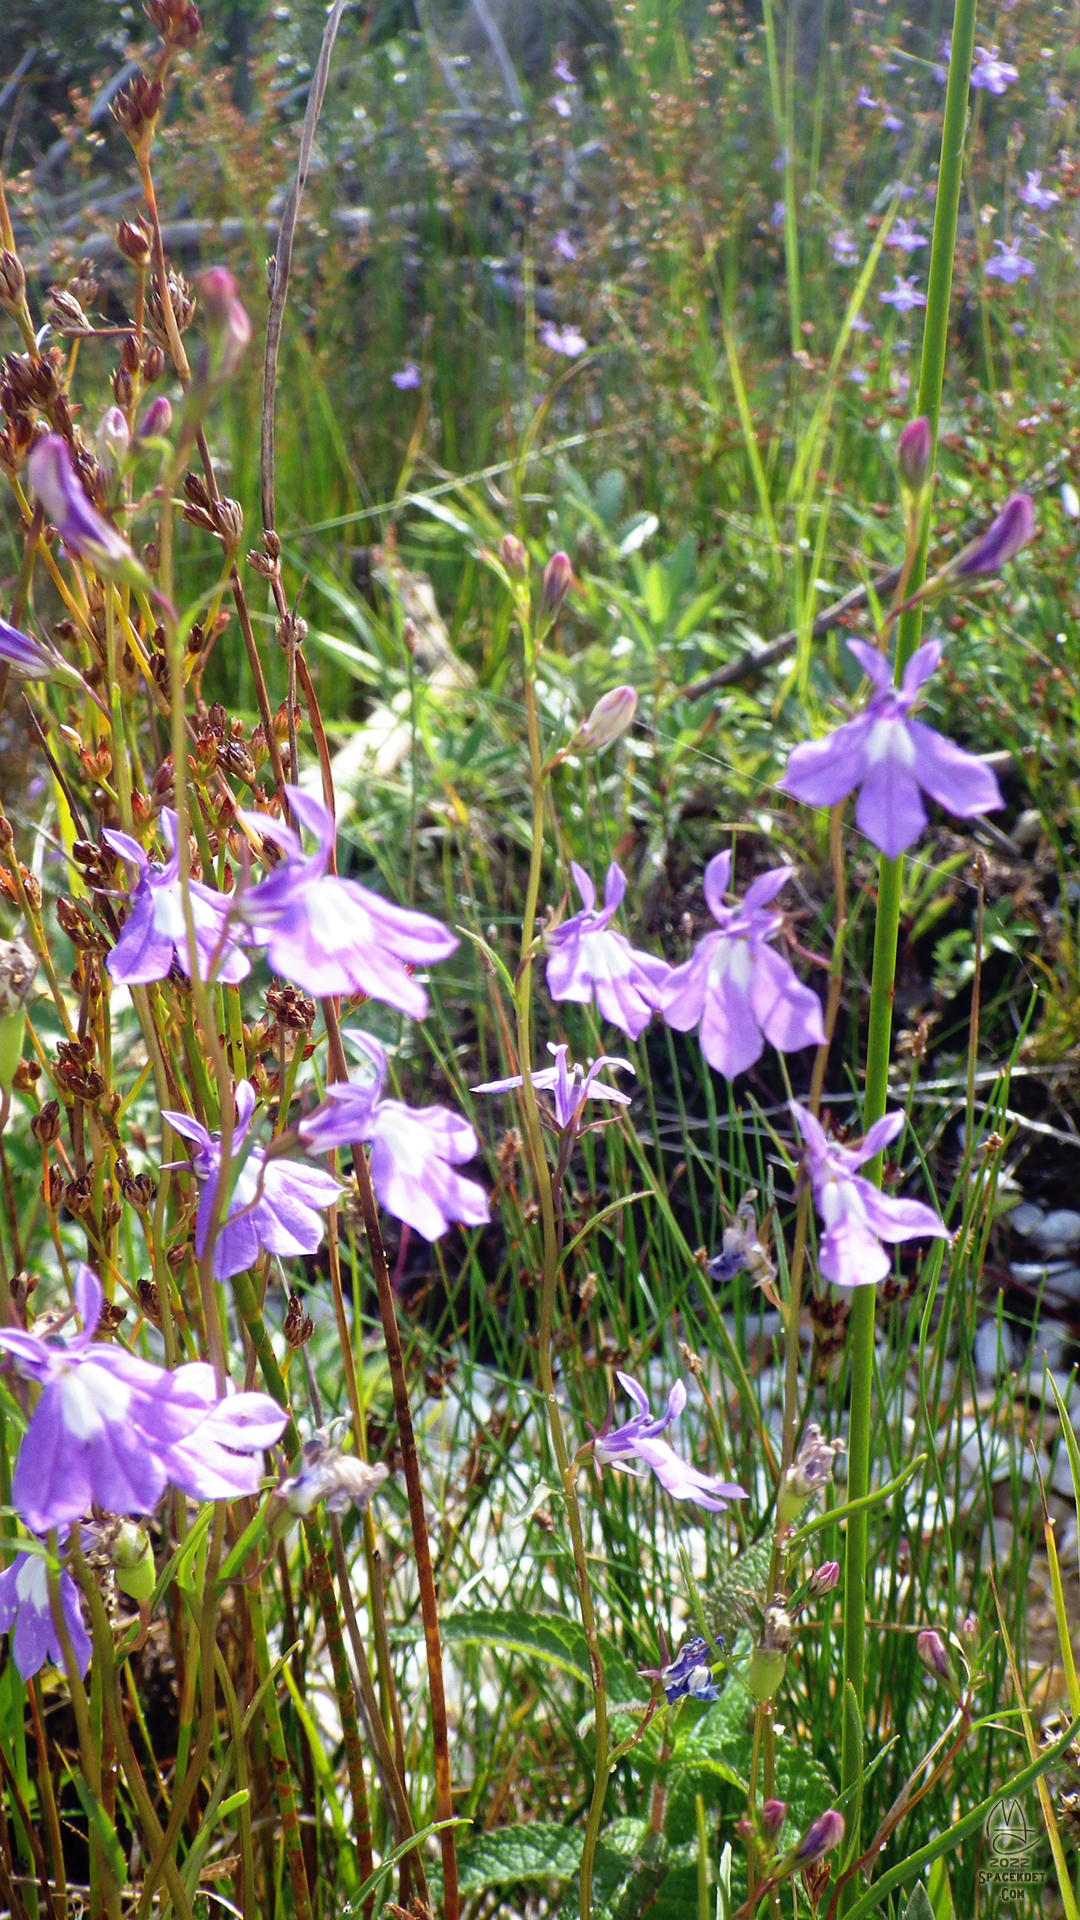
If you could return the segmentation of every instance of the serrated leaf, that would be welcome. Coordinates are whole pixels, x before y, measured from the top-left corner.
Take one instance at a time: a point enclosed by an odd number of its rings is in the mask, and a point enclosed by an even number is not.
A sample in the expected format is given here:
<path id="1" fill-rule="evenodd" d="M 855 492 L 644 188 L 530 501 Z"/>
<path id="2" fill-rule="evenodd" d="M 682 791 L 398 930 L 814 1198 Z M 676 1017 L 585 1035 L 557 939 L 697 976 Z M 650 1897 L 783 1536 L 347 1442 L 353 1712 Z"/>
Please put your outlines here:
<path id="1" fill-rule="evenodd" d="M 507 1826 L 480 1835 L 458 1850 L 459 1889 L 463 1893 L 473 1894 L 494 1886 L 527 1881 L 571 1880 L 579 1871 L 584 1834 L 556 1824 L 536 1823 Z"/>
<path id="2" fill-rule="evenodd" d="M 934 1920 L 933 1910 L 925 1886 L 920 1882 L 915 1888 L 904 1912 L 903 1920 Z"/>
<path id="3" fill-rule="evenodd" d="M 727 1563 L 714 1578 L 704 1597 L 707 1615 L 712 1633 L 723 1638 L 729 1647 L 739 1631 L 762 1607 L 767 1586 L 772 1550 L 771 1540 L 767 1536 Z"/>
<path id="4" fill-rule="evenodd" d="M 444 1644 L 482 1644 L 541 1658 L 562 1669 L 587 1686 L 591 1686 L 591 1673 L 585 1632 L 578 1623 L 561 1614 L 528 1614 L 511 1610 L 463 1609 L 447 1616 L 440 1626 Z M 612 1702 L 637 1701 L 642 1697 L 642 1682 L 633 1667 L 618 1650 L 606 1644 L 602 1648 L 606 1684 Z"/>

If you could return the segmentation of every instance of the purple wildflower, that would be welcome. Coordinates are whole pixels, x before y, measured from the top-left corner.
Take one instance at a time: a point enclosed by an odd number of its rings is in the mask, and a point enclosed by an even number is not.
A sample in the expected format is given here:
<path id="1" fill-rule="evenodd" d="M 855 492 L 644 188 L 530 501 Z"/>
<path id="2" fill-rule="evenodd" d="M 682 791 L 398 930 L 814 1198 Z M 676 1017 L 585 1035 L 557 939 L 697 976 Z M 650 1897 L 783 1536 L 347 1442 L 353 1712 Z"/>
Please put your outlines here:
<path id="1" fill-rule="evenodd" d="M 1008 242 L 998 239 L 994 243 L 999 250 L 998 257 L 987 260 L 984 266 L 984 276 L 998 278 L 1008 285 L 1014 285 L 1021 279 L 1034 273 L 1034 264 L 1020 254 L 1021 241 L 1017 239 Z"/>
<path id="2" fill-rule="evenodd" d="M 315 1253 L 321 1241 L 324 1227 L 322 1212 L 340 1196 L 340 1183 L 322 1170 L 278 1159 L 268 1159 L 263 1149 L 255 1145 L 247 1152 L 234 1183 L 226 1217 L 219 1229 L 214 1254 L 214 1275 L 221 1281 L 254 1265 L 261 1249 L 283 1256 Z M 189 1165 L 203 1186 L 196 1223 L 196 1254 L 201 1259 L 216 1197 L 221 1156 L 220 1139 L 186 1113 L 162 1109 L 162 1118 L 196 1146 Z M 256 1104 L 255 1088 L 246 1080 L 236 1085 L 236 1124 L 232 1137 L 232 1173 L 244 1147 Z"/>
<path id="3" fill-rule="evenodd" d="M 996 573 L 1013 558 L 1032 537 L 1035 530 L 1034 507 L 1031 497 L 1021 494 L 1012 496 L 984 534 L 970 544 L 945 571 L 964 577 Z"/>
<path id="4" fill-rule="evenodd" d="M 553 76 L 565 85 L 571 85 L 576 84 L 576 76 L 564 55 L 560 54 L 553 64 L 552 69 Z"/>
<path id="5" fill-rule="evenodd" d="M 95 443 L 98 460 L 104 472 L 111 477 L 115 476 L 124 465 L 130 446 L 130 431 L 126 417 L 118 406 L 113 405 L 106 410 L 95 437 Z"/>
<path id="6" fill-rule="evenodd" d="M 1041 186 L 1042 176 L 1041 170 L 1028 170 L 1026 177 L 1026 184 L 1019 192 L 1019 198 L 1026 205 L 1040 211 L 1045 211 L 1058 202 L 1060 197 L 1056 191 Z"/>
<path id="7" fill-rule="evenodd" d="M 727 850 L 709 861 L 702 881 L 706 902 L 718 926 L 698 942 L 691 958 L 671 972 L 660 1003 L 665 1023 L 681 1032 L 699 1026 L 702 1049 L 709 1064 L 731 1081 L 758 1060 L 766 1039 L 782 1053 L 824 1043 L 824 1035 L 819 997 L 799 981 L 788 961 L 768 944 L 782 928 L 783 914 L 769 910 L 772 901 L 791 877 L 791 869 L 784 866 L 761 875 L 752 883 L 740 905 L 723 905 L 731 878 L 732 856 Z"/>
<path id="8" fill-rule="evenodd" d="M 0 660 L 16 675 L 33 680 L 55 679 L 74 687 L 84 687 L 82 677 L 75 668 L 69 665 L 55 649 L 26 635 L 0 618 Z"/>
<path id="9" fill-rule="evenodd" d="M 37 441 L 26 462 L 30 481 L 46 514 L 69 552 L 90 562 L 102 576 L 117 575 L 144 586 L 149 583 L 127 540 L 94 510 L 74 470 L 68 443 L 58 434 L 47 434 Z"/>
<path id="10" fill-rule="evenodd" d="M 913 277 L 906 278 L 898 275 L 894 277 L 893 290 L 883 292 L 880 296 L 881 302 L 892 305 L 898 313 L 906 313 L 916 308 L 925 308 L 927 303 L 925 295 L 918 291 Z"/>
<path id="11" fill-rule="evenodd" d="M 842 1815 L 837 1809 L 830 1809 L 822 1814 L 807 1828 L 795 1852 L 795 1861 L 801 1866 L 809 1865 L 821 1859 L 826 1853 L 839 1847 L 844 1837 L 845 1823 Z"/>
<path id="12" fill-rule="evenodd" d="M 997 46 L 993 46 L 989 51 L 983 48 L 976 48 L 976 60 L 971 73 L 971 87 L 985 90 L 995 96 L 1002 96 L 1009 85 L 1018 79 L 1018 70 L 1013 66 L 1001 60 Z"/>
<path id="13" fill-rule="evenodd" d="M 613 1067 L 634 1072 L 632 1065 L 620 1057 L 603 1055 L 598 1057 L 586 1071 L 581 1065 L 567 1062 L 568 1046 L 548 1042 L 548 1049 L 555 1057 L 556 1065 L 530 1074 L 532 1088 L 553 1094 L 555 1126 L 559 1132 L 581 1128 L 586 1102 L 597 1099 L 627 1105 L 631 1096 L 597 1078 L 604 1067 Z M 478 1093 L 497 1093 L 513 1090 L 523 1085 L 523 1077 L 519 1075 L 473 1087 L 471 1091 Z"/>
<path id="14" fill-rule="evenodd" d="M 561 329 L 549 322 L 540 328 L 540 340 L 552 351 L 569 358 L 576 358 L 587 350 L 588 343 L 582 334 L 574 327 L 569 325 Z"/>
<path id="15" fill-rule="evenodd" d="M 564 95 L 556 94 L 550 98 L 550 104 L 559 118 L 563 120 L 569 119 L 572 114 L 571 104 Z"/>
<path id="16" fill-rule="evenodd" d="M 53 1621 L 48 1586 L 47 1557 L 37 1552 L 21 1552 L 10 1566 L 0 1572 L 0 1633 L 13 1630 L 12 1653 L 19 1674 L 25 1682 L 40 1671 L 47 1659 L 63 1671 L 65 1659 Z M 78 1588 L 70 1573 L 60 1571 L 61 1604 L 78 1672 L 84 1674 L 90 1662 L 92 1648 L 82 1615 Z"/>
<path id="17" fill-rule="evenodd" d="M 879 103 L 866 87 L 862 87 L 857 96 L 857 105 L 868 110 L 876 110 Z"/>
<path id="18" fill-rule="evenodd" d="M 887 244 L 893 248 L 908 254 L 927 244 L 926 237 L 918 232 L 913 221 L 906 218 L 897 218 L 890 231 Z"/>
<path id="19" fill-rule="evenodd" d="M 0 1330 L 0 1346 L 12 1355 L 17 1371 L 43 1388 L 19 1453 L 12 1484 L 12 1501 L 33 1531 L 43 1534 L 81 1518 L 94 1503 L 115 1514 L 152 1513 L 170 1483 L 197 1500 L 232 1499 L 257 1492 L 259 1468 L 253 1456 L 274 1443 L 285 1424 L 285 1413 L 264 1393 L 240 1393 L 217 1400 L 213 1369 L 204 1363 L 188 1363 L 169 1372 L 115 1345 L 93 1342 L 103 1303 L 101 1283 L 87 1266 L 79 1265 L 75 1283 L 75 1303 L 83 1323 L 83 1332 L 64 1338 L 54 1334 L 44 1338 L 19 1330 Z"/>
<path id="20" fill-rule="evenodd" d="M 136 432 L 136 440 L 141 441 L 162 437 L 169 432 L 173 423 L 173 408 L 167 396 L 158 396 L 150 403 L 139 422 Z"/>
<path id="21" fill-rule="evenodd" d="M 403 391 L 419 388 L 422 383 L 422 374 L 419 365 L 412 361 L 407 361 L 403 368 L 392 373 L 390 377 L 392 382 L 399 391 Z"/>
<path id="22" fill-rule="evenodd" d="M 640 1677 L 660 1681 L 667 1703 L 672 1705 L 682 1698 L 689 1697 L 705 1702 L 712 1702 L 719 1698 L 719 1691 L 714 1682 L 709 1658 L 710 1648 L 704 1638 L 698 1636 L 687 1641 L 675 1659 L 658 1669 L 639 1669 Z"/>
<path id="23" fill-rule="evenodd" d="M 315 997 L 360 993 L 384 1002 L 417 1020 L 427 1016 L 427 991 L 406 969 L 439 961 L 456 950 L 458 939 L 433 918 L 397 906 L 359 884 L 327 873 L 335 838 L 334 818 L 323 804 L 294 786 L 285 791 L 294 818 L 319 841 L 315 853 L 305 857 L 298 836 L 263 814 L 241 813 L 238 817 L 247 828 L 275 843 L 286 856 L 264 881 L 239 893 L 235 908 L 252 930 L 252 942 L 265 945 L 272 970 Z"/>
<path id="24" fill-rule="evenodd" d="M 606 876 L 604 908 L 596 910 L 596 889 L 590 877 L 575 861 L 571 863 L 572 877 L 584 903 L 584 909 L 545 936 L 549 956 L 546 972 L 547 985 L 554 1001 L 595 1002 L 600 1015 L 635 1040 L 648 1024 L 671 970 L 663 960 L 633 949 L 627 937 L 609 926 L 625 896 L 626 878 L 620 867 L 613 861 Z"/>
<path id="25" fill-rule="evenodd" d="M 873 331 L 872 324 L 860 313 L 854 316 L 850 323 L 850 330 L 856 334 L 864 335 Z"/>
<path id="26" fill-rule="evenodd" d="M 563 260 L 574 261 L 577 257 L 577 249 L 571 240 L 566 229 L 559 229 L 556 234 L 553 244 L 553 249 Z"/>
<path id="27" fill-rule="evenodd" d="M 106 964 L 116 983 L 141 984 L 166 979 L 174 962 L 188 975 L 189 953 L 174 810 L 163 807 L 161 817 L 162 832 L 171 856 L 165 864 L 151 860 L 137 841 L 119 830 L 105 828 L 103 837 L 111 848 L 138 868 L 139 876 L 128 917 Z M 191 879 L 189 895 L 201 979 L 236 984 L 250 973 L 250 963 L 236 944 L 240 932 L 229 931 L 230 897 Z"/>
<path id="28" fill-rule="evenodd" d="M 845 1147 L 829 1139 L 817 1119 L 805 1108 L 792 1101 L 792 1110 L 803 1138 L 803 1163 L 825 1231 L 820 1244 L 818 1265 L 822 1278 L 844 1287 L 872 1285 L 887 1277 L 891 1263 L 881 1244 L 925 1236 L 949 1238 L 949 1230 L 931 1208 L 918 1201 L 885 1196 L 856 1170 L 881 1152 L 904 1130 L 904 1114 L 890 1113 L 875 1123 L 857 1147 Z"/>
<path id="29" fill-rule="evenodd" d="M 904 123 L 902 119 L 893 109 L 886 105 L 882 116 L 882 126 L 885 131 L 898 132 L 902 130 Z"/>
<path id="30" fill-rule="evenodd" d="M 669 1393 L 666 1412 L 658 1417 L 653 1416 L 646 1393 L 631 1376 L 616 1370 L 616 1378 L 638 1408 L 638 1413 L 618 1429 L 613 1426 L 613 1400 L 603 1426 L 594 1435 L 592 1446 L 595 1461 L 600 1467 L 609 1466 L 637 1475 L 639 1461 L 650 1470 L 674 1500 L 691 1500 L 709 1512 L 724 1512 L 730 1500 L 748 1497 L 740 1486 L 703 1475 L 700 1471 L 677 1455 L 667 1441 L 660 1437 L 681 1413 L 687 1402 L 686 1386 L 678 1380 Z"/>
<path id="31" fill-rule="evenodd" d="M 431 1242 L 442 1236 L 454 1222 L 475 1226 L 487 1223 L 490 1211 L 487 1193 L 478 1183 L 464 1178 L 455 1169 L 475 1158 L 480 1148 L 474 1129 L 463 1117 L 442 1105 L 419 1109 L 380 1096 L 386 1070 L 386 1054 L 378 1042 L 364 1033 L 356 1036 L 375 1064 L 378 1078 L 368 1086 L 340 1083 L 329 1086 L 324 1103 L 299 1124 L 299 1136 L 307 1153 L 318 1154 L 362 1142 L 371 1146 L 371 1173 L 375 1194 L 386 1211 Z"/>
<path id="32" fill-rule="evenodd" d="M 938 85 L 946 85 L 948 81 L 951 62 L 951 35 L 945 35 L 942 41 L 939 59 L 933 70 L 933 76 Z"/>
<path id="33" fill-rule="evenodd" d="M 900 689 L 894 686 L 888 662 L 872 645 L 849 640 L 848 647 L 875 685 L 864 712 L 823 739 L 794 747 L 780 788 L 805 805 L 835 807 L 859 788 L 855 819 L 865 836 L 889 857 L 896 858 L 916 841 L 928 821 L 920 793 L 924 792 L 956 817 L 969 818 L 1003 806 L 996 778 L 984 764 L 929 727 L 908 717 L 922 686 L 939 664 L 942 651 L 939 641 L 924 643 L 908 662 Z"/>
<path id="34" fill-rule="evenodd" d="M 859 249 L 849 230 L 845 228 L 841 228 L 832 234 L 830 241 L 834 262 L 839 265 L 847 266 L 857 263 L 859 256 Z"/>
<path id="35" fill-rule="evenodd" d="M 785 224 L 786 214 L 785 204 L 782 199 L 775 201 L 770 219 L 770 224 L 777 227 L 781 227 Z"/>

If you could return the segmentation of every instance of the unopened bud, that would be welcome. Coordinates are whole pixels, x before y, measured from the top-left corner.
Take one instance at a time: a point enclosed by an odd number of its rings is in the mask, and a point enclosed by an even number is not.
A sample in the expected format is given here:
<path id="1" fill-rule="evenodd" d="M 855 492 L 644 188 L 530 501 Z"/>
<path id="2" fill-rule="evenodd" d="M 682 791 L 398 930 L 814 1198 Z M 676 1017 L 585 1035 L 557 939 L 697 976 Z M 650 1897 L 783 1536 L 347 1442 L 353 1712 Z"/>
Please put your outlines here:
<path id="1" fill-rule="evenodd" d="M 920 497 L 930 476 L 932 452 L 932 436 L 929 421 L 921 416 L 906 425 L 900 435 L 898 445 L 898 461 L 903 489 L 916 500 Z"/>
<path id="2" fill-rule="evenodd" d="M 812 1596 L 819 1597 L 832 1591 L 838 1586 L 840 1575 L 839 1562 L 831 1561 L 822 1564 L 812 1575 L 809 1584 L 809 1589 Z"/>
<path id="3" fill-rule="evenodd" d="M 1011 498 L 984 534 L 964 550 L 946 571 L 958 577 L 984 576 L 999 572 L 1033 536 L 1035 529 L 1034 506 L 1030 497 L 1019 493 Z"/>
<path id="4" fill-rule="evenodd" d="M 500 556 L 507 571 L 513 578 L 522 579 L 526 577 L 528 569 L 527 551 L 522 541 L 517 536 L 506 534 L 500 544 Z"/>
<path id="5" fill-rule="evenodd" d="M 1062 484 L 1060 494 L 1062 508 L 1067 518 L 1075 521 L 1080 519 L 1080 498 L 1075 487 L 1067 481 Z"/>
<path id="6" fill-rule="evenodd" d="M 126 458 L 130 443 L 130 433 L 126 417 L 119 407 L 114 406 L 107 409 L 96 434 L 96 449 L 99 462 L 106 472 L 113 474 L 118 473 Z"/>
<path id="7" fill-rule="evenodd" d="M 604 747 L 629 729 L 635 717 L 638 701 L 637 693 L 631 686 L 621 686 L 611 690 L 599 699 L 585 721 L 581 723 L 571 743 L 571 748 L 576 751 L 594 751 Z"/>
<path id="8" fill-rule="evenodd" d="M 806 1830 L 795 1852 L 795 1861 L 801 1867 L 811 1864 L 839 1846 L 843 1840 L 845 1828 L 844 1817 L 835 1809 L 830 1809 L 817 1818 Z"/>
<path id="9" fill-rule="evenodd" d="M 766 1841 L 774 1842 L 779 1836 L 787 1816 L 787 1804 L 780 1799 L 766 1799 L 760 1808 L 759 1819 L 761 1834 Z"/>
<path id="10" fill-rule="evenodd" d="M 136 438 L 141 441 L 162 437 L 169 432 L 173 421 L 173 408 L 167 396 L 158 396 L 152 401 L 143 414 L 136 431 Z"/>
<path id="11" fill-rule="evenodd" d="M 200 277 L 198 288 L 207 326 L 209 355 L 204 371 L 206 376 L 216 381 L 228 380 L 238 368 L 252 335 L 251 320 L 239 299 L 236 283 L 228 268 L 218 267 L 210 269 Z"/>
<path id="12" fill-rule="evenodd" d="M 110 1555 L 118 1588 L 127 1596 L 141 1603 L 151 1598 L 155 1583 L 155 1568 L 152 1547 L 147 1533 L 132 1520 L 124 1520 L 111 1544 Z"/>
<path id="13" fill-rule="evenodd" d="M 573 577 L 571 562 L 565 552 L 559 550 L 548 561 L 542 577 L 540 608 L 542 622 L 547 626 L 555 619 L 569 591 Z"/>
<path id="14" fill-rule="evenodd" d="M 956 1671 L 949 1651 L 942 1637 L 936 1630 L 926 1629 L 918 1634 L 916 1644 L 919 1657 L 929 1673 L 951 1691 L 956 1689 Z"/>

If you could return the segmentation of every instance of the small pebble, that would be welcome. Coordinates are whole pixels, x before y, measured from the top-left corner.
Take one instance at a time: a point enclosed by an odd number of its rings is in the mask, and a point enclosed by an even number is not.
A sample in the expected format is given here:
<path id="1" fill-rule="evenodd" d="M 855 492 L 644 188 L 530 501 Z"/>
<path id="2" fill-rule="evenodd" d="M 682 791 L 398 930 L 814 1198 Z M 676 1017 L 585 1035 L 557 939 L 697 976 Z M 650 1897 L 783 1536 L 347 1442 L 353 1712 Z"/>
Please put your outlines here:
<path id="1" fill-rule="evenodd" d="M 1027 1230 L 1040 1249 L 1049 1254 L 1068 1249 L 1080 1244 L 1080 1213 L 1070 1209 L 1057 1209 L 1046 1215 L 1043 1220 Z"/>
<path id="2" fill-rule="evenodd" d="M 1022 1202 L 1009 1213 L 1007 1217 L 1010 1226 L 1019 1234 L 1025 1237 L 1032 1234 L 1042 1223 L 1045 1217 L 1043 1209 L 1031 1202 Z"/>

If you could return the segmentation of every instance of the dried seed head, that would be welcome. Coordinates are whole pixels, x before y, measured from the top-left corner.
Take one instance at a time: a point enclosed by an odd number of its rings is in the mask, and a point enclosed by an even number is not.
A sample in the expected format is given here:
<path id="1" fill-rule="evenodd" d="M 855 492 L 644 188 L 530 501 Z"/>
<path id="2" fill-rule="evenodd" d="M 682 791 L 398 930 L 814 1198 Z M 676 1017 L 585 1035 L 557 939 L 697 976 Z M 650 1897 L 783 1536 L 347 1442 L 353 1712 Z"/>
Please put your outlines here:
<path id="1" fill-rule="evenodd" d="M 54 1099 L 45 1103 L 39 1113 L 35 1114 L 31 1120 L 31 1133 L 41 1146 L 46 1147 L 54 1143 L 59 1137 L 61 1130 L 61 1110 L 58 1102 Z"/>
<path id="2" fill-rule="evenodd" d="M 16 254 L 5 249 L 0 251 L 0 303 L 12 313 L 20 312 L 25 301 L 25 273 L 20 260 Z"/>
<path id="3" fill-rule="evenodd" d="M 140 218 L 136 224 L 123 219 L 119 222 L 116 233 L 116 242 L 121 255 L 141 273 L 150 267 L 152 256 L 152 236 L 150 226 Z"/>
<path id="4" fill-rule="evenodd" d="M 37 956 L 28 941 L 18 938 L 9 942 L 0 941 L 0 1018 L 25 1007 L 33 991 L 37 965 Z"/>
<path id="5" fill-rule="evenodd" d="M 164 87 L 160 81 L 152 81 L 140 72 L 127 87 L 119 92 L 112 104 L 112 112 L 141 164 L 148 160 L 157 120 L 164 98 Z"/>
<path id="6" fill-rule="evenodd" d="M 178 330 L 181 334 L 190 326 L 196 310 L 195 298 L 183 276 L 170 269 L 167 278 L 169 300 Z M 155 338 L 167 355 L 169 348 L 169 341 L 159 289 L 155 286 L 147 292 L 146 310 L 148 323 Z"/>
<path id="7" fill-rule="evenodd" d="M 91 1175 L 86 1174 L 66 1183 L 63 1188 L 63 1201 L 69 1212 L 76 1217 L 82 1217 L 90 1212 L 93 1202 L 93 1179 Z"/>
<path id="8" fill-rule="evenodd" d="M 151 344 L 144 348 L 141 365 L 143 381 L 147 384 L 153 384 L 163 376 L 166 366 L 166 357 L 160 346 Z"/>
<path id="9" fill-rule="evenodd" d="M 63 1198 L 64 1182 L 59 1168 L 51 1166 L 43 1178 L 39 1188 L 47 1211 L 54 1214 L 58 1211 Z"/>
<path id="10" fill-rule="evenodd" d="M 145 11 L 167 46 L 176 51 L 188 49 L 196 42 L 203 28 L 197 8 L 187 0 L 146 0 Z"/>
<path id="11" fill-rule="evenodd" d="M 56 287 L 51 289 L 49 317 L 52 325 L 62 334 L 68 336 L 79 336 L 93 333 L 93 328 L 79 300 L 67 289 Z"/>
<path id="12" fill-rule="evenodd" d="M 137 1284 L 137 1291 L 140 1309 L 144 1316 L 156 1326 L 160 1328 L 162 1321 L 158 1284 L 142 1278 Z"/>
<path id="13" fill-rule="evenodd" d="M 284 1324 L 284 1334 L 287 1345 L 293 1351 L 298 1350 L 309 1342 L 314 1332 L 314 1323 L 311 1317 L 306 1314 L 302 1297 L 295 1293 L 290 1293 Z"/>
<path id="14" fill-rule="evenodd" d="M 16 1069 L 13 1084 L 16 1090 L 23 1092 L 33 1091 L 40 1079 L 42 1070 L 39 1062 L 33 1059 L 21 1059 Z"/>

